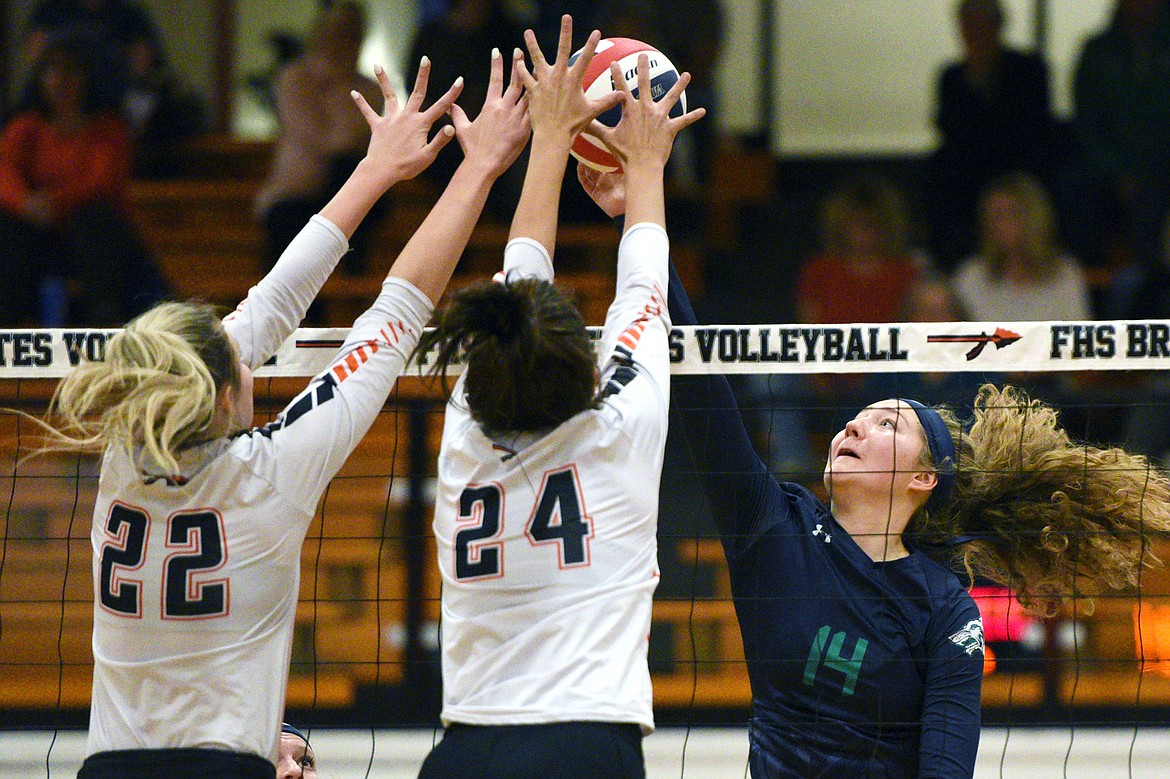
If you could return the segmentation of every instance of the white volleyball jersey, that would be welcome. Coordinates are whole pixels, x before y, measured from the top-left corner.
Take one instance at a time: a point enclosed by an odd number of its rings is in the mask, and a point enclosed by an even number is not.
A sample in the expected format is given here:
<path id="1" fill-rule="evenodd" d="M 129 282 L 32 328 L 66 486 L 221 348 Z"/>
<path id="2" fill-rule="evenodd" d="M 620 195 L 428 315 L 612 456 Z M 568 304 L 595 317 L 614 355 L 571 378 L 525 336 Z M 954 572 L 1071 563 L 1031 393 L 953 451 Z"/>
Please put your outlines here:
<path id="1" fill-rule="evenodd" d="M 408 281 L 388 279 L 372 308 L 358 319 L 331 367 L 316 376 L 270 425 L 189 449 L 180 456 L 181 473 L 165 474 L 123 446 L 111 445 L 104 454 L 92 531 L 95 596 L 94 647 L 95 673 L 87 754 L 124 749 L 211 748 L 255 754 L 276 762 L 299 587 L 300 549 L 321 493 L 376 418 L 432 310 L 431 302 Z M 278 265 L 225 324 L 252 365 L 260 364 L 290 333 L 346 246 L 344 234 L 318 217 L 296 238 Z"/>
<path id="2" fill-rule="evenodd" d="M 460 380 L 446 411 L 434 524 L 443 583 L 441 638 L 445 724 L 534 724 L 582 720 L 639 724 L 647 734 L 653 729 L 651 684 L 647 664 L 652 595 L 657 583 L 656 534 L 659 485 L 667 427 L 669 394 L 668 319 L 666 300 L 668 242 L 664 229 L 649 223 L 629 228 L 619 248 L 617 290 L 599 347 L 601 406 L 578 414 L 547 433 L 490 439 L 467 412 Z M 552 265 L 540 244 L 523 239 L 510 242 L 505 258 L 505 274 L 551 278 Z"/>

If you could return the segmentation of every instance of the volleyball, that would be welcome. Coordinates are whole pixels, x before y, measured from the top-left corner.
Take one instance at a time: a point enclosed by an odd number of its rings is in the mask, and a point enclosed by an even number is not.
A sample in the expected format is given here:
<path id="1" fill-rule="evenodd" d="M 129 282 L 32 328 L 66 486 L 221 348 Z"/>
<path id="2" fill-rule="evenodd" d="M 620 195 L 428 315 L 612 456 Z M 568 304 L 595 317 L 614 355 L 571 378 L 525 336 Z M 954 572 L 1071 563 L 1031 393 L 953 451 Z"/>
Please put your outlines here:
<path id="1" fill-rule="evenodd" d="M 606 38 L 599 41 L 595 54 L 584 75 L 583 86 L 586 94 L 593 99 L 601 98 L 616 88 L 610 70 L 611 63 L 617 61 L 634 96 L 638 97 L 638 56 L 643 53 L 648 54 L 652 95 L 654 100 L 660 100 L 679 79 L 679 72 L 666 56 L 649 44 L 631 38 Z M 600 139 L 584 130 L 576 138 L 571 148 L 572 155 L 589 167 L 605 172 L 621 170 L 620 164 Z M 601 113 L 597 120 L 609 127 L 616 126 L 621 116 L 621 104 Z M 674 118 L 687 112 L 685 91 L 669 114 Z M 570 65 L 574 63 L 582 51 L 572 54 Z"/>

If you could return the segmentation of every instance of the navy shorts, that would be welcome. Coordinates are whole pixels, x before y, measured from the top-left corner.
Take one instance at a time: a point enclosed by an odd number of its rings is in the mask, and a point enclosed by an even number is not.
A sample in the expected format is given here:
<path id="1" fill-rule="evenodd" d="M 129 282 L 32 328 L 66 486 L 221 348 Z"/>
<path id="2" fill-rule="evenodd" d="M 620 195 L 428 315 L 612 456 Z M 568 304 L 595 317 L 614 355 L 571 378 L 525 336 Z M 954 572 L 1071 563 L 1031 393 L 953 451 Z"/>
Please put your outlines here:
<path id="1" fill-rule="evenodd" d="M 268 759 L 255 755 L 223 750 L 192 748 L 149 750 L 121 750 L 96 753 L 86 758 L 78 774 L 78 779 L 275 779 L 275 766 Z"/>
<path id="2" fill-rule="evenodd" d="M 455 724 L 447 728 L 441 742 L 433 749 L 424 762 L 418 779 L 545 779 L 556 776 L 560 779 L 645 779 L 645 771 L 641 727 L 634 724 L 595 722 L 567 722 L 536 725 L 511 725 L 489 726 Z"/>

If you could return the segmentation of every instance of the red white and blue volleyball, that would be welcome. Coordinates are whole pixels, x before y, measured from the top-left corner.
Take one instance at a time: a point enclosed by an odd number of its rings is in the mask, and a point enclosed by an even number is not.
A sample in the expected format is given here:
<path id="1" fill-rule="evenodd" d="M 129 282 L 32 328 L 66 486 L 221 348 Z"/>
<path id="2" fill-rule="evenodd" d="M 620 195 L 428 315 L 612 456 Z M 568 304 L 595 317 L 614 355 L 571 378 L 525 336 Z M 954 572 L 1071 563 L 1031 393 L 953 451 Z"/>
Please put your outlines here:
<path id="1" fill-rule="evenodd" d="M 651 93 L 654 100 L 660 100 L 679 79 L 679 72 L 666 56 L 649 44 L 631 38 L 607 38 L 600 40 L 584 76 L 583 85 L 586 95 L 593 99 L 601 98 L 615 90 L 616 86 L 610 70 L 611 63 L 617 62 L 635 98 L 639 95 L 638 64 L 639 55 L 644 53 L 648 56 Z M 620 164 L 600 139 L 583 130 L 574 141 L 571 149 L 572 155 L 589 167 L 605 172 L 621 170 Z M 620 104 L 600 114 L 598 119 L 604 126 L 615 127 L 620 119 L 622 108 Z M 685 91 L 669 114 L 674 118 L 687 112 Z M 576 61 L 581 51 L 572 54 L 570 64 Z"/>

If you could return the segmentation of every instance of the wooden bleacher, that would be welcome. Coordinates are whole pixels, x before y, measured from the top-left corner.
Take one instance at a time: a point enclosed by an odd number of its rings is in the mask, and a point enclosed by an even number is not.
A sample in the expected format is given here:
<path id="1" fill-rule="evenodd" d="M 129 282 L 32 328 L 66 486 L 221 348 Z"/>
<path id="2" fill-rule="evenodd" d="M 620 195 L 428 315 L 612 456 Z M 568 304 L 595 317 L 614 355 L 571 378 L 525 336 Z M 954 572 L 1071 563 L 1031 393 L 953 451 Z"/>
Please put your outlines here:
<path id="1" fill-rule="evenodd" d="M 199 177 L 170 180 L 132 182 L 128 200 L 135 223 L 176 298 L 197 297 L 227 307 L 234 307 L 264 273 L 263 234 L 255 218 L 253 201 L 258 188 L 270 145 L 223 142 L 222 148 L 206 140 L 196 155 L 204 164 L 191 166 Z M 336 272 L 320 292 L 324 324 L 346 326 L 370 304 L 379 291 L 386 271 L 439 195 L 437 188 L 419 179 L 399 183 L 389 194 L 390 212 L 378 226 L 371 247 L 368 272 L 357 276 Z M 613 262 L 619 237 L 610 224 L 564 225 L 558 234 L 558 253 L 572 259 L 558 266 L 558 283 L 576 292 L 587 323 L 600 325 L 613 294 Z M 491 276 L 498 268 L 508 236 L 508 226 L 485 219 L 478 224 L 460 263 L 454 287 Z M 217 147 L 229 162 L 213 162 Z"/>

